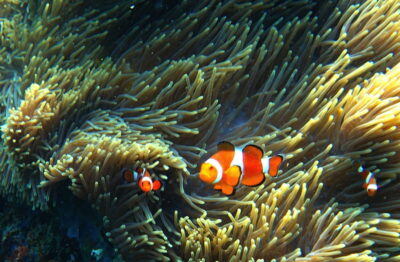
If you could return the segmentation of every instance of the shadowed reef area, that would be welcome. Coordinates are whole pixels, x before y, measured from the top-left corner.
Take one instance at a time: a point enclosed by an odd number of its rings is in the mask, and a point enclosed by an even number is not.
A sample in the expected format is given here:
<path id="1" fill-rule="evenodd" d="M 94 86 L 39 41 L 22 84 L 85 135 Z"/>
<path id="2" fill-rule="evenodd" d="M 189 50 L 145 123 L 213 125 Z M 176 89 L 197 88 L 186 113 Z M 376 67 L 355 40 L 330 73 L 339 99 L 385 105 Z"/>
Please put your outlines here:
<path id="1" fill-rule="evenodd" d="M 400 132 L 398 128 L 400 124 L 400 2 L 395 0 L 279 1 L 275 0 L 133 1 L 0 0 L 0 119 L 2 127 L 0 149 L 0 192 L 10 203 L 26 205 L 46 214 L 67 213 L 82 219 L 95 216 L 102 234 L 124 261 L 377 261 L 400 261 Z M 282 153 L 287 157 L 277 178 L 268 178 L 258 187 L 238 187 L 234 195 L 226 197 L 201 182 L 196 176 L 201 162 L 212 154 L 220 140 L 230 141 L 239 147 L 251 142 L 262 148 L 267 155 Z M 124 182 L 121 171 L 125 168 L 146 168 L 164 184 L 159 192 L 142 193 L 137 184 Z M 374 173 L 380 187 L 375 197 L 368 197 L 355 164 L 360 163 Z M 65 204 L 66 199 L 73 199 L 88 207 L 82 215 L 82 210 Z"/>

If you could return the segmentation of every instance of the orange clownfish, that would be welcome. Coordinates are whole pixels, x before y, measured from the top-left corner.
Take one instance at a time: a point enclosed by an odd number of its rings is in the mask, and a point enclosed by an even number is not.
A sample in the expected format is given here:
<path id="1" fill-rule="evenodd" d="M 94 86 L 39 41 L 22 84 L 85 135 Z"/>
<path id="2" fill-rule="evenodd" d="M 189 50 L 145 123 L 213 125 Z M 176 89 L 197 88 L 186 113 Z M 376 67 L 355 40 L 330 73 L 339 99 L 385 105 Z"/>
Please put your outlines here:
<path id="1" fill-rule="evenodd" d="M 124 169 L 123 172 L 123 176 L 126 181 L 131 182 L 137 181 L 138 185 L 143 192 L 148 192 L 153 190 L 156 191 L 160 189 L 161 187 L 161 182 L 158 180 L 154 180 L 152 179 L 150 174 L 147 170 L 146 168 L 138 168 L 134 171 L 133 171 L 129 169 Z"/>
<path id="2" fill-rule="evenodd" d="M 357 171 L 358 171 L 364 180 L 363 186 L 367 191 L 368 196 L 370 196 L 370 197 L 375 195 L 377 190 L 379 187 L 377 184 L 376 179 L 374 173 L 366 169 L 365 169 L 360 165 L 358 165 Z"/>
<path id="3" fill-rule="evenodd" d="M 270 157 L 264 156 L 264 153 L 262 149 L 255 145 L 248 145 L 243 148 L 235 148 L 235 146 L 228 142 L 224 141 L 218 144 L 218 151 L 202 164 L 200 169 L 199 178 L 203 181 L 210 184 L 214 184 L 214 189 L 221 190 L 223 194 L 230 195 L 233 193 L 234 187 L 241 183 L 247 186 L 255 186 L 261 184 L 265 178 L 265 174 L 275 177 L 278 173 L 279 167 L 283 160 L 284 159 L 282 155 L 278 155 Z"/>

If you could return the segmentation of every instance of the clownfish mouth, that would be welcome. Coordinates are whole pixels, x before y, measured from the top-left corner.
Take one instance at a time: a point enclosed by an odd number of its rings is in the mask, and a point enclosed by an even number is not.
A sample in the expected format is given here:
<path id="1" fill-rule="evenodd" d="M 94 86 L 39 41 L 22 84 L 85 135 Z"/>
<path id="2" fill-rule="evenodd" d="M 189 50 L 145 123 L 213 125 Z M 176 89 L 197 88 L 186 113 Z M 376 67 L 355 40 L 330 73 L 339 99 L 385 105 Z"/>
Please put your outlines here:
<path id="1" fill-rule="evenodd" d="M 148 192 L 152 190 L 152 184 L 149 182 L 146 181 L 142 183 L 140 187 L 141 188 L 143 192 Z"/>

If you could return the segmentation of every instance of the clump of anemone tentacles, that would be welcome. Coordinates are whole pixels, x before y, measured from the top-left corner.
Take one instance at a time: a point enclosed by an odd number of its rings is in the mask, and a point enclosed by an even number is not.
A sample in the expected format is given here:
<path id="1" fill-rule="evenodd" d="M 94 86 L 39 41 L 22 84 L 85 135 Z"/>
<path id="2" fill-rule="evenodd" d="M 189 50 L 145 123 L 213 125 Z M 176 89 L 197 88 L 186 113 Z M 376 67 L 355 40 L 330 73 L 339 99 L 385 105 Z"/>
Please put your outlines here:
<path id="1" fill-rule="evenodd" d="M 1 80 L 2 140 L 0 154 L 1 176 L 0 191 L 11 199 L 26 202 L 34 208 L 58 208 L 57 201 L 62 198 L 57 189 L 67 186 L 74 195 L 90 203 L 103 219 L 107 237 L 125 260 L 252 261 L 400 261 L 399 237 L 400 229 L 398 191 L 399 147 L 400 40 L 400 3 L 394 0 L 376 1 L 248 1 L 236 0 L 214 1 L 120 1 L 116 4 L 109 1 L 17 1 L 1 1 L 0 72 Z M 267 154 L 284 153 L 286 159 L 278 178 L 268 178 L 258 187 L 238 187 L 234 195 L 227 198 L 200 183 L 196 176 L 200 162 L 215 151 L 216 143 L 225 139 L 239 146 L 252 143 L 262 147 Z M 144 167 L 164 183 L 161 192 L 143 194 L 135 183 L 124 183 L 121 169 Z M 381 187 L 375 198 L 368 198 L 354 164 L 359 162 L 374 173 Z"/>

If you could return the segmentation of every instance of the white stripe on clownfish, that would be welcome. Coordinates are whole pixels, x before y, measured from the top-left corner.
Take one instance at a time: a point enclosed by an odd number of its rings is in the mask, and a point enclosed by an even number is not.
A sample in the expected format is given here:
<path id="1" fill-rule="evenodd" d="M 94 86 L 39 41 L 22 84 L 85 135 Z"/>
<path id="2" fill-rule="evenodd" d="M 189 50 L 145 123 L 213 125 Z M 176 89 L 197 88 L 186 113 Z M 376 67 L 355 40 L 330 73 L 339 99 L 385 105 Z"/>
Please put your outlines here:
<path id="1" fill-rule="evenodd" d="M 363 184 L 363 188 L 365 188 L 367 192 L 368 196 L 373 196 L 375 195 L 377 190 L 380 186 L 377 185 L 377 180 L 376 182 L 375 174 L 367 169 L 360 165 L 362 164 L 357 163 L 357 166 L 358 164 L 357 170 L 363 179 L 364 179 Z"/>
<path id="2" fill-rule="evenodd" d="M 269 169 L 269 161 L 270 161 L 269 157 L 263 157 L 261 160 L 263 169 L 263 173 L 266 174 L 268 173 Z"/>
<path id="3" fill-rule="evenodd" d="M 150 192 L 153 188 L 153 182 L 151 178 L 146 176 L 143 176 L 140 181 L 140 182 L 144 183 L 142 182 L 148 182 L 150 185 Z"/>
<path id="4" fill-rule="evenodd" d="M 369 185 L 371 182 L 371 180 L 374 175 L 372 172 L 369 172 L 369 173 L 365 180 L 365 183 Z"/>
<path id="5" fill-rule="evenodd" d="M 367 190 L 375 190 L 375 192 L 378 188 L 378 185 L 376 184 L 370 184 L 367 186 Z"/>
<path id="6" fill-rule="evenodd" d="M 239 180 L 238 184 L 241 184 L 242 182 L 244 166 L 243 159 L 243 147 L 235 147 L 234 156 L 230 166 L 238 166 L 240 169 L 240 173 Z"/>
<path id="7" fill-rule="evenodd" d="M 230 165 L 231 166 L 237 166 L 241 168 L 239 169 L 243 170 L 244 165 L 243 160 L 243 148 L 241 147 L 235 147 L 234 156 L 232 161 Z"/>
<path id="8" fill-rule="evenodd" d="M 209 159 L 204 163 L 208 163 L 215 167 L 217 170 L 217 175 L 215 179 L 212 183 L 215 184 L 221 181 L 223 174 L 223 169 L 218 161 L 214 159 L 211 158 Z"/>

